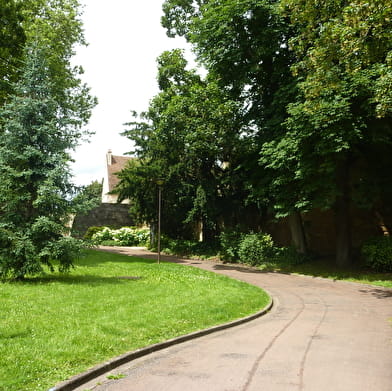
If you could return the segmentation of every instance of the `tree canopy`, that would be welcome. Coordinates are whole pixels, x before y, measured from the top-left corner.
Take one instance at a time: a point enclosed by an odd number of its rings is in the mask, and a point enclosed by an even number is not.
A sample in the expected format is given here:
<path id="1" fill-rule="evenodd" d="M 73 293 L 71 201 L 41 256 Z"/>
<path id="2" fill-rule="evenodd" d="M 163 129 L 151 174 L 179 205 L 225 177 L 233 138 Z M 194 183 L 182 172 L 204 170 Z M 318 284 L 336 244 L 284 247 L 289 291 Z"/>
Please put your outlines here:
<path id="1" fill-rule="evenodd" d="M 176 227 L 180 230 L 184 227 L 184 223 L 190 225 L 203 222 L 206 233 L 210 230 L 215 231 L 220 223 L 219 219 L 229 218 L 228 209 L 235 214 L 241 212 L 241 206 L 229 207 L 244 190 L 236 188 L 236 181 L 240 175 L 238 163 L 239 157 L 245 147 L 241 133 L 244 129 L 240 122 L 239 107 L 214 81 L 202 79 L 195 71 L 186 69 L 186 62 L 180 50 L 162 53 L 158 61 L 158 82 L 162 92 L 153 98 L 148 111 L 142 115 L 143 122 L 138 121 L 128 124 L 130 128 L 124 134 L 135 142 L 135 152 L 138 160 L 132 162 L 121 175 L 120 197 L 134 199 L 133 208 L 134 212 L 138 211 L 140 219 L 154 220 L 156 214 L 154 189 L 157 190 L 156 179 L 163 179 L 164 183 L 165 221 L 168 226 Z"/>
<path id="2" fill-rule="evenodd" d="M 21 58 L 23 53 L 23 46 L 26 39 L 26 35 L 22 25 L 23 18 L 21 10 L 21 5 L 13 0 L 1 0 L 0 3 L 0 105 L 3 104 L 6 98 L 12 92 L 12 83 L 16 81 L 17 76 L 19 72 Z"/>
<path id="3" fill-rule="evenodd" d="M 69 163 L 71 159 L 70 153 L 88 133 L 83 128 L 96 101 L 90 96 L 89 91 L 79 78 L 80 70 L 71 67 L 70 60 L 75 42 L 84 43 L 78 14 L 78 1 L 50 1 L 32 0 L 21 3 L 15 2 L 22 16 L 20 26 L 25 38 L 18 64 L 16 81 L 10 83 L 11 88 L 4 95 L 4 102 L 0 106 L 0 173 L 2 180 L 0 184 L 0 276 L 22 278 L 26 275 L 40 273 L 43 263 L 52 268 L 56 261 L 60 270 L 68 270 L 82 244 L 65 235 L 69 232 L 67 225 L 74 208 L 71 197 L 75 189 L 71 182 Z"/>
<path id="4" fill-rule="evenodd" d="M 293 224 L 293 238 L 298 237 L 297 248 L 304 250 L 306 245 L 300 214 L 315 208 L 332 209 L 336 215 L 337 238 L 337 263 L 343 265 L 351 261 L 350 214 L 353 205 L 372 209 L 379 215 L 385 211 L 392 186 L 390 173 L 391 115 L 392 68 L 391 57 L 392 7 L 386 0 L 378 0 L 370 3 L 363 0 L 322 2 L 285 0 L 166 0 L 163 5 L 162 23 L 169 36 L 183 36 L 191 43 L 199 61 L 209 74 L 203 79 L 193 71 L 185 71 L 184 59 L 173 53 L 166 53 L 159 59 L 158 80 L 161 91 L 151 102 L 144 124 L 136 121 L 126 135 L 135 142 L 140 159 L 138 170 L 153 166 L 167 178 L 173 178 L 172 173 L 177 173 L 177 182 L 169 184 L 179 192 L 172 200 L 170 210 L 185 218 L 206 214 L 215 222 L 224 216 L 225 205 L 238 212 L 247 206 L 257 207 L 257 213 L 273 212 L 276 217 L 289 216 Z M 132 187 L 124 183 L 131 174 L 123 173 L 122 192 Z"/>

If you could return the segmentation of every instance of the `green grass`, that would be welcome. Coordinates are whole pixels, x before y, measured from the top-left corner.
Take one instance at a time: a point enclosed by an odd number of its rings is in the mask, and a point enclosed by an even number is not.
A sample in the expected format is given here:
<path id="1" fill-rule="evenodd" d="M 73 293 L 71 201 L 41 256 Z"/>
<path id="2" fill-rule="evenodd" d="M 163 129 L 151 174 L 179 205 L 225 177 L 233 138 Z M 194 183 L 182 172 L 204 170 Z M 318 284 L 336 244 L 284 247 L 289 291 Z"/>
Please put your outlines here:
<path id="1" fill-rule="evenodd" d="M 390 288 L 392 288 L 392 273 L 378 273 L 361 267 L 341 268 L 336 267 L 333 260 L 315 260 L 297 265 L 270 265 L 266 267 L 261 267 L 265 270 L 277 271 L 284 273 L 309 275 L 310 276 L 327 278 L 335 280 L 339 280 L 348 281 L 379 286 Z"/>
<path id="2" fill-rule="evenodd" d="M 325 259 L 321 260 L 311 260 L 308 262 L 297 265 L 293 265 L 285 262 L 275 263 L 269 263 L 266 265 L 261 265 L 259 268 L 266 271 L 273 271 L 285 273 L 309 275 L 310 276 L 327 278 L 335 280 L 341 280 L 392 288 L 392 273 L 381 273 L 373 271 L 360 264 L 349 268 L 338 268 L 335 264 L 333 259 Z M 208 259 L 206 258 L 219 259 L 217 245 L 209 245 L 205 243 L 200 243 L 188 241 L 172 240 L 168 242 L 168 248 L 164 248 L 164 252 L 171 255 L 180 255 L 189 258 Z"/>
<path id="3" fill-rule="evenodd" d="M 58 382 L 119 354 L 180 335 L 245 316 L 258 310 L 266 305 L 268 298 L 265 292 L 253 286 L 221 276 L 194 268 L 168 263 L 155 264 L 155 261 L 96 251 L 88 251 L 88 255 L 78 262 L 76 269 L 67 275 L 54 273 L 20 282 L 0 283 L 0 391 L 46 390 Z M 121 279 L 126 276 L 141 278 L 137 279 Z"/>

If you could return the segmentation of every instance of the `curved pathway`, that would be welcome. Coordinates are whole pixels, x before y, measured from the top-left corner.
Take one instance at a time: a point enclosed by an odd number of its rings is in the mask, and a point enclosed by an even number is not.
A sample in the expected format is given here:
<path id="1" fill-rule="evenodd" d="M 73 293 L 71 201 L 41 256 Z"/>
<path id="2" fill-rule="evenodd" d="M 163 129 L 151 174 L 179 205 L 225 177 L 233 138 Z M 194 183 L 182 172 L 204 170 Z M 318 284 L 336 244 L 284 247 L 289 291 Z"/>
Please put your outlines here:
<path id="1" fill-rule="evenodd" d="M 392 290 L 365 285 L 301 276 L 259 272 L 248 268 L 203 261 L 190 261 L 163 257 L 165 259 L 186 264 L 220 273 L 262 287 L 274 297 L 274 307 L 267 315 L 242 325 L 180 344 L 135 360 L 110 372 L 126 375 L 121 379 L 109 381 L 105 375 L 79 388 L 78 390 L 111 391 L 153 391 L 157 390 L 184 391 L 322 391 L 392 391 Z M 117 252 L 146 257 L 157 256 L 146 251 L 127 248 L 118 248 Z"/>

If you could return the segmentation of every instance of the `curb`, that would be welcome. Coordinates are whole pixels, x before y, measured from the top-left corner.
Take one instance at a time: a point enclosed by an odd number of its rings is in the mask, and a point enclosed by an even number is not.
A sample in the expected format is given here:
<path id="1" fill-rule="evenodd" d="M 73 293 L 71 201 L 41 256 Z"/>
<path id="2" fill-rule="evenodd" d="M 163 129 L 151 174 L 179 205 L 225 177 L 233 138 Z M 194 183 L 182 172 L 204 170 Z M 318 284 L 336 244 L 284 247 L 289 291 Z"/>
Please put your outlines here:
<path id="1" fill-rule="evenodd" d="M 131 361 L 149 354 L 169 347 L 178 344 L 222 330 L 246 323 L 264 315 L 270 311 L 273 305 L 273 300 L 270 294 L 270 300 L 266 307 L 260 311 L 252 315 L 223 324 L 177 337 L 160 343 L 155 344 L 126 353 L 94 367 L 81 374 L 75 376 L 65 381 L 60 383 L 54 387 L 49 389 L 48 391 L 71 391 L 87 382 L 92 380 L 97 377 L 118 367 Z"/>

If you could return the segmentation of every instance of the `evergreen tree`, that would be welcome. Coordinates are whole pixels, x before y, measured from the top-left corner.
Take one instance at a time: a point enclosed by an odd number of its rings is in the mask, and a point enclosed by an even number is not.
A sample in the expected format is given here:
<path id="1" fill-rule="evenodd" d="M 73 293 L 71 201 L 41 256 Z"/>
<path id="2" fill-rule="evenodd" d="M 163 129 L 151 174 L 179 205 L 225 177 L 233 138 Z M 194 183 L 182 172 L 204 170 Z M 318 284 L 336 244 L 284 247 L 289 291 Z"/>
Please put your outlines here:
<path id="1" fill-rule="evenodd" d="M 80 129 L 83 122 L 82 118 L 90 111 L 92 105 L 84 105 L 82 115 L 78 119 L 78 112 L 70 112 L 69 108 L 65 109 L 56 97 L 60 96 L 55 85 L 52 81 L 46 50 L 38 44 L 32 44 L 26 51 L 25 61 L 20 79 L 13 88 L 15 92 L 7 104 L 0 108 L 1 125 L 3 133 L 0 143 L 0 226 L 0 276 L 22 278 L 26 275 L 39 273 L 42 269 L 42 264 L 46 264 L 53 269 L 53 261 L 57 261 L 60 270 L 64 271 L 69 269 L 80 248 L 80 243 L 73 239 L 65 236 L 68 231 L 66 227 L 72 209 L 69 195 L 72 191 L 69 166 L 70 157 L 69 151 L 75 147 L 83 133 Z M 67 95 L 71 101 L 73 89 L 63 90 L 62 99 Z"/>

